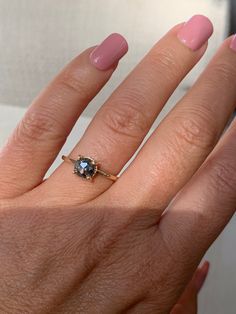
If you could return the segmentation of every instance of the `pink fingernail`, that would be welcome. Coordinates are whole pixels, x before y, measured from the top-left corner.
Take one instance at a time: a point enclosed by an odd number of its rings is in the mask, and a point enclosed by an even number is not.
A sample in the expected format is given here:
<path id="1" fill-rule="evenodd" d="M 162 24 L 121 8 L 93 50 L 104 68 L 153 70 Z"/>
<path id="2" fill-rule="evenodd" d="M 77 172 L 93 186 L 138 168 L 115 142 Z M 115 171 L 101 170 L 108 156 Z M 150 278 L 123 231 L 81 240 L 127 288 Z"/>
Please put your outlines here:
<path id="1" fill-rule="evenodd" d="M 202 15 L 194 15 L 190 20 L 185 23 L 179 32 L 177 36 L 181 41 L 183 43 L 192 50 L 195 51 L 201 48 L 205 42 L 209 39 L 213 32 L 213 26 L 210 20 L 206 17 Z"/>
<path id="2" fill-rule="evenodd" d="M 112 33 L 114 34 L 109 35 L 104 41 L 91 52 L 90 56 L 90 60 L 93 65 L 100 70 L 106 70 L 110 68 L 114 65 L 126 54 L 128 50 L 128 46 L 127 42 L 124 37 L 117 33 Z"/>
<path id="3" fill-rule="evenodd" d="M 202 287 L 205 281 L 209 270 L 210 264 L 208 261 L 205 261 L 203 265 L 202 265 L 198 274 L 197 275 L 195 284 L 197 289 L 197 291 L 201 291 L 200 290 Z"/>
<path id="4" fill-rule="evenodd" d="M 235 34 L 232 39 L 231 41 L 230 48 L 236 52 L 236 34 Z"/>

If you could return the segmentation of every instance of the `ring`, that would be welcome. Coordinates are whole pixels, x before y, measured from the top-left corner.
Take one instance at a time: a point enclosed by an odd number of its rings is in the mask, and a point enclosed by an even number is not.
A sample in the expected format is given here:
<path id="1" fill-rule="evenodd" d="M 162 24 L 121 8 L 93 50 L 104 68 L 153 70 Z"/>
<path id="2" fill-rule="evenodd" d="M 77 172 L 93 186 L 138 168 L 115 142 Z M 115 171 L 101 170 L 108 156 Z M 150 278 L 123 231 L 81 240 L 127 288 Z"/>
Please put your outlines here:
<path id="1" fill-rule="evenodd" d="M 62 159 L 65 161 L 74 164 L 74 169 L 73 173 L 84 179 L 91 180 L 92 180 L 97 173 L 100 174 L 113 181 L 115 181 L 119 178 L 117 176 L 107 173 L 99 168 L 99 163 L 98 163 L 92 158 L 80 155 L 79 155 L 77 160 L 75 160 L 71 158 L 64 155 L 63 154 Z"/>

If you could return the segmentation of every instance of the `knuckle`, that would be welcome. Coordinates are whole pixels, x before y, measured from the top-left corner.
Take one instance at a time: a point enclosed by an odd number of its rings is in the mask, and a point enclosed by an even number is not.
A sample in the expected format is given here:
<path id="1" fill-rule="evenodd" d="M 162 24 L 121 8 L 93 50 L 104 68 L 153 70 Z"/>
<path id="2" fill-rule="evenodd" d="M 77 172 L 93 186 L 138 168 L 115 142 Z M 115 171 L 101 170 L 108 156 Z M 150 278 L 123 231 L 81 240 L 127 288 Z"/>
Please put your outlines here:
<path id="1" fill-rule="evenodd" d="M 25 141 L 45 141 L 46 138 L 47 141 L 54 140 L 59 141 L 64 138 L 63 133 L 63 127 L 55 117 L 51 111 L 47 110 L 38 110 L 36 111 L 28 111 L 24 117 L 18 125 L 14 134 L 15 139 L 17 142 L 22 141 L 25 143 Z"/>
<path id="2" fill-rule="evenodd" d="M 123 137 L 124 136 L 129 138 L 140 139 L 140 137 L 148 131 L 149 127 L 149 118 L 147 114 L 142 110 L 144 101 L 143 97 L 141 97 L 133 92 L 121 97 L 117 100 L 115 100 L 112 106 L 108 106 L 103 113 L 103 118 L 104 124 L 111 132 Z"/>
<path id="3" fill-rule="evenodd" d="M 207 72 L 209 76 L 209 79 L 204 82 L 206 82 L 206 86 L 211 89 L 215 89 L 220 83 L 222 87 L 223 86 L 222 83 L 232 85 L 233 72 L 235 75 L 235 69 L 233 65 L 228 62 L 224 61 L 217 61 L 213 66 L 212 64 L 211 70 L 208 72 Z"/>
<path id="4" fill-rule="evenodd" d="M 208 169 L 208 173 L 210 182 L 209 186 L 215 190 L 221 193 L 224 192 L 231 192 L 235 193 L 236 177 L 236 166 L 235 164 L 234 166 L 232 162 L 227 162 L 227 160 L 220 160 L 208 159 L 206 162 L 206 168 Z"/>
<path id="5" fill-rule="evenodd" d="M 3 217 L 7 214 L 5 213 L 8 213 L 9 209 L 11 209 L 12 205 L 11 206 L 12 202 L 12 201 L 9 197 L 9 199 L 0 199 L 0 219 L 1 217 L 0 221 L 2 222 Z M 2 225 L 0 223 L 0 229 Z"/>
<path id="6" fill-rule="evenodd" d="M 213 77 L 217 77 L 221 79 L 219 80 L 223 80 L 227 82 L 231 82 L 232 80 L 232 73 L 236 72 L 235 71 L 234 69 L 233 71 L 233 67 L 230 63 L 224 62 L 221 61 L 221 62 L 216 63 L 213 68 Z"/>
<path id="7" fill-rule="evenodd" d="M 62 75 L 59 82 L 59 85 L 62 85 L 64 90 L 69 92 L 69 93 L 74 92 L 79 95 L 80 99 L 84 101 L 86 101 L 91 98 L 91 94 L 89 91 L 89 87 L 88 89 L 89 83 L 87 79 L 86 79 L 88 75 L 84 72 L 86 71 L 81 68 L 79 73 L 75 76 L 72 70 L 71 69 L 65 70 L 65 71 Z"/>
<path id="8" fill-rule="evenodd" d="M 195 110 L 195 112 L 191 112 L 192 117 L 188 118 L 184 117 L 177 117 L 176 122 L 175 136 L 174 139 L 177 145 L 181 148 L 181 147 L 186 148 L 185 144 L 190 145 L 190 147 L 199 149 L 208 150 L 212 148 L 218 136 L 218 131 L 215 126 L 213 122 L 209 119 L 207 114 L 206 114 L 201 110 Z"/>
<path id="9" fill-rule="evenodd" d="M 172 49 L 169 47 L 167 48 L 162 48 L 154 49 L 153 53 L 150 54 L 150 60 L 153 66 L 157 68 L 159 73 L 161 72 L 164 75 L 165 79 L 173 80 L 173 74 L 176 73 L 184 73 L 183 63 L 178 61 L 176 58 L 176 52 Z"/>

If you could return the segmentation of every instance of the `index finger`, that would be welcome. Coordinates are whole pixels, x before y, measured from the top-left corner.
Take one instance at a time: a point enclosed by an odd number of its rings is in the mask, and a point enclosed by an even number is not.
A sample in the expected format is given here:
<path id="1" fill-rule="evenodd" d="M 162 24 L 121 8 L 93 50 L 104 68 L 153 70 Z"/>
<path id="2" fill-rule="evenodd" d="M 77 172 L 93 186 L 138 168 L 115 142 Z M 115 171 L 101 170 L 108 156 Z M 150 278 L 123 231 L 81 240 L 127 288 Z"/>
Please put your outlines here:
<path id="1" fill-rule="evenodd" d="M 106 83 L 114 71 L 120 58 L 127 52 L 128 48 L 126 40 L 120 35 L 115 33 L 108 36 L 99 47 L 99 49 L 94 50 L 94 47 L 87 49 L 66 66 L 61 72 L 43 91 L 32 104 L 10 137 L 5 147 L 1 150 L 0 161 L 1 166 L 0 177 L 0 197 L 11 197 L 19 195 L 28 191 L 39 184 L 42 180 L 46 172 L 57 155 L 78 118 L 87 105 Z"/>

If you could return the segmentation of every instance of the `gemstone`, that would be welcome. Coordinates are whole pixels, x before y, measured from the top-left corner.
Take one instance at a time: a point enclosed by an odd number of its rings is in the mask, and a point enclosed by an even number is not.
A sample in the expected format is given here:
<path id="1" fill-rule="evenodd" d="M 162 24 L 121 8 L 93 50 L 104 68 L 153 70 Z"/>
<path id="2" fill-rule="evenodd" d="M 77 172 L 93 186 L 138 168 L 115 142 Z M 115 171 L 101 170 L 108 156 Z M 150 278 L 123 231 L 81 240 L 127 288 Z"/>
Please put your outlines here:
<path id="1" fill-rule="evenodd" d="M 88 157 L 82 157 L 82 156 L 75 162 L 74 167 L 74 173 L 81 177 L 86 179 L 90 179 L 95 175 L 97 170 L 97 166 L 94 160 Z"/>

